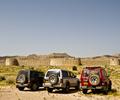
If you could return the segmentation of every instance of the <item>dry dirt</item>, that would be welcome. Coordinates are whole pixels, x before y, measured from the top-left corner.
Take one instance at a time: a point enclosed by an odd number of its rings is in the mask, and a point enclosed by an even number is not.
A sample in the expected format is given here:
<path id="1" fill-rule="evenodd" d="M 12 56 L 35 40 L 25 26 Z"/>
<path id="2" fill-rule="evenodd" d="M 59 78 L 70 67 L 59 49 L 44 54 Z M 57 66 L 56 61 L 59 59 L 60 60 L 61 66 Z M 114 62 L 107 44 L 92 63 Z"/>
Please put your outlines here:
<path id="1" fill-rule="evenodd" d="M 68 99 L 73 100 L 120 100 L 120 96 L 118 95 L 112 95 L 115 94 L 116 91 L 113 88 L 112 93 L 110 93 L 107 95 L 103 95 L 102 93 L 98 94 L 93 94 L 90 92 L 86 95 L 82 94 L 82 92 L 80 91 L 78 92 L 72 89 L 70 93 L 66 94 L 64 94 L 60 91 L 54 91 L 54 93 L 48 93 L 45 89 L 41 88 L 43 89 L 39 89 L 39 91 L 34 92 L 27 89 L 26 89 L 23 91 L 19 91 L 19 90 L 14 87 L 16 86 L 10 86 L 12 87 L 8 86 L 10 87 L 1 87 L 0 90 L 0 100 L 70 100 Z"/>

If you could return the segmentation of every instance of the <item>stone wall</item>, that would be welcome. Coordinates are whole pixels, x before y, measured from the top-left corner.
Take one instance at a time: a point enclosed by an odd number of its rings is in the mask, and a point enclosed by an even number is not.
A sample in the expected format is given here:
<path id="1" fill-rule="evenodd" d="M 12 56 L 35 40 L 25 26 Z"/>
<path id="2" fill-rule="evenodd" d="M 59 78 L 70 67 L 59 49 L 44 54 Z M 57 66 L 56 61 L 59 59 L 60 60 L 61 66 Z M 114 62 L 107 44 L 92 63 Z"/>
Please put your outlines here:
<path id="1" fill-rule="evenodd" d="M 50 59 L 48 58 L 41 58 L 43 57 L 39 58 L 31 58 L 25 57 L 22 57 L 18 58 L 18 59 L 20 66 L 34 66 L 32 67 L 41 66 L 48 66 L 50 62 Z"/>
<path id="2" fill-rule="evenodd" d="M 16 62 L 15 59 L 18 61 L 20 67 L 21 66 L 28 66 L 32 67 L 45 66 L 74 66 L 81 65 L 81 61 L 80 58 L 78 58 L 72 57 L 65 53 L 51 53 L 53 54 L 45 55 L 37 55 L 33 54 L 28 56 L 24 56 L 10 57 L 6 57 L 4 61 L 0 60 L 2 63 L 0 63 L 1 64 L 3 63 L 5 65 L 12 65 L 16 64 L 13 62 Z"/>
<path id="3" fill-rule="evenodd" d="M 50 59 L 50 65 L 53 66 L 76 66 L 81 65 L 81 60 L 78 58 L 54 58 Z"/>

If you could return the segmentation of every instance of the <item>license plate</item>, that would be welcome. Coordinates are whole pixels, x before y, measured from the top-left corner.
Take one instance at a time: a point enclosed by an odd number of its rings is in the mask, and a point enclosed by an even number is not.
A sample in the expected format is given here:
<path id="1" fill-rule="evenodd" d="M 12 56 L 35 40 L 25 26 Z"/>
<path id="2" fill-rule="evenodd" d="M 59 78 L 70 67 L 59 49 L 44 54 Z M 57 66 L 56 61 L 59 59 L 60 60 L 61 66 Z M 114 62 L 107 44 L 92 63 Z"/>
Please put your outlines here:
<path id="1" fill-rule="evenodd" d="M 88 85 L 88 82 L 84 82 L 84 85 Z"/>

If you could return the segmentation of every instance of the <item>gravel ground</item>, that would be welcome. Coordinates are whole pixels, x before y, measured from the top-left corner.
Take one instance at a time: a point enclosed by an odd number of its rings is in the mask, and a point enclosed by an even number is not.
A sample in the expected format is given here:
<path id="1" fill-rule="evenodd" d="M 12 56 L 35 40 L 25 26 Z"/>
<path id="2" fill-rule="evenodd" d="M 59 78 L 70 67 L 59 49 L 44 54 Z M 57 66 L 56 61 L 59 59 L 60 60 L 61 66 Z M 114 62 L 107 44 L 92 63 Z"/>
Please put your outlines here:
<path id="1" fill-rule="evenodd" d="M 89 91 L 90 92 L 86 95 L 82 94 L 81 90 L 80 92 L 79 90 L 78 92 L 72 89 L 70 92 L 71 93 L 65 94 L 64 94 L 60 91 L 54 91 L 53 93 L 49 93 L 44 89 L 42 88 L 38 91 L 34 92 L 27 89 L 23 90 L 25 91 L 20 91 L 16 88 L 15 87 L 15 86 L 11 86 L 6 87 L 1 87 L 0 90 L 0 100 L 120 100 L 120 96 L 118 95 L 112 95 L 115 94 L 116 91 L 113 88 L 112 92 L 107 95 L 103 95 L 102 93 L 98 94 L 93 94 Z"/>

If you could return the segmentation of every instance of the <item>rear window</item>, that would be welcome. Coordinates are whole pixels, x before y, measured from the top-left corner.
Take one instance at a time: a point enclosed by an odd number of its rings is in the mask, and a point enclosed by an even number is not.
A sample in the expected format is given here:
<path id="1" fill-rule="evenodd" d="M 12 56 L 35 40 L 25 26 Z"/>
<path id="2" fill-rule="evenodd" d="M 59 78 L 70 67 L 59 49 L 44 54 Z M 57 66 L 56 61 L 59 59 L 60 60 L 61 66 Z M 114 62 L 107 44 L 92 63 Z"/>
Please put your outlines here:
<path id="1" fill-rule="evenodd" d="M 60 76 L 60 71 L 48 71 L 46 75 L 46 77 L 48 77 L 53 74 L 55 74 L 59 76 Z"/>
<path id="2" fill-rule="evenodd" d="M 44 73 L 42 72 L 31 71 L 30 74 L 31 72 L 30 76 L 33 77 L 44 77 Z"/>
<path id="3" fill-rule="evenodd" d="M 87 77 L 91 74 L 95 74 L 99 75 L 99 72 L 101 72 L 97 69 L 92 70 L 84 69 L 83 72 L 82 76 L 83 75 L 85 77 Z"/>
<path id="4" fill-rule="evenodd" d="M 26 77 L 28 75 L 28 71 L 21 70 L 23 71 L 19 71 L 18 76 L 22 74 L 24 74 Z"/>

